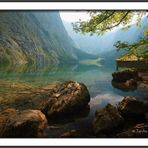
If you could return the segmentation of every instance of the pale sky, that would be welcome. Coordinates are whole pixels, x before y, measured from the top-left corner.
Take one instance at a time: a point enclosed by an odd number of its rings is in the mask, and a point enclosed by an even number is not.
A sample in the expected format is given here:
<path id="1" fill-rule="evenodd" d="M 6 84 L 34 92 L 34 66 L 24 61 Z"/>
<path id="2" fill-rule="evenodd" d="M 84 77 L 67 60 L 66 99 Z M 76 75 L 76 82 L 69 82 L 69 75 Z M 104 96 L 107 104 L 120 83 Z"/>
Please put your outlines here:
<path id="1" fill-rule="evenodd" d="M 62 20 L 68 22 L 72 23 L 73 22 L 79 21 L 79 19 L 84 20 L 85 21 L 90 19 L 90 17 L 88 13 L 86 12 L 88 11 L 60 11 L 60 15 Z M 134 24 L 137 16 L 135 16 L 130 24 Z M 114 30 L 124 27 L 121 25 L 117 27 L 112 30 L 112 31 L 116 31 Z"/>
<path id="2" fill-rule="evenodd" d="M 62 19 L 63 20 L 67 22 L 75 22 L 80 20 L 78 19 L 84 20 L 84 21 L 89 19 L 90 17 L 88 13 L 86 12 L 88 11 L 60 11 L 60 15 Z M 138 16 L 135 16 L 132 21 L 131 24 L 135 23 L 136 17 Z"/>
<path id="3" fill-rule="evenodd" d="M 85 11 L 70 11 L 72 12 L 68 11 L 60 11 L 60 15 L 62 19 L 63 20 L 67 22 L 75 22 L 80 20 L 78 19 L 84 20 L 88 20 L 89 18 L 89 14 Z"/>

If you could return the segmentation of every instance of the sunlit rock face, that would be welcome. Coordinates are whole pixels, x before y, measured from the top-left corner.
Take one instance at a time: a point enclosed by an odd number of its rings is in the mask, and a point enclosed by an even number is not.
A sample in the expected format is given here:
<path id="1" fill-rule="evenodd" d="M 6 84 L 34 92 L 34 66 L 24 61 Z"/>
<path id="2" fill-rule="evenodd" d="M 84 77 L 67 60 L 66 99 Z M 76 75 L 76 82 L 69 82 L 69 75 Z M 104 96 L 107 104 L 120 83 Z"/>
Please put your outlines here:
<path id="1" fill-rule="evenodd" d="M 79 114 L 79 112 L 88 107 L 88 103 L 90 100 L 90 95 L 88 91 L 86 86 L 83 84 L 73 81 L 67 81 L 63 83 L 58 85 L 54 88 L 53 88 L 49 94 L 49 98 L 47 102 L 43 106 L 42 110 L 48 118 L 49 120 L 52 118 L 60 117 L 66 115 Z"/>
<path id="2" fill-rule="evenodd" d="M 47 120 L 45 116 L 41 111 L 37 110 L 29 110 L 19 111 L 12 108 L 4 110 L 0 114 L 0 137 L 11 138 L 27 138 L 44 137 L 44 131 L 46 128 L 47 124 Z"/>

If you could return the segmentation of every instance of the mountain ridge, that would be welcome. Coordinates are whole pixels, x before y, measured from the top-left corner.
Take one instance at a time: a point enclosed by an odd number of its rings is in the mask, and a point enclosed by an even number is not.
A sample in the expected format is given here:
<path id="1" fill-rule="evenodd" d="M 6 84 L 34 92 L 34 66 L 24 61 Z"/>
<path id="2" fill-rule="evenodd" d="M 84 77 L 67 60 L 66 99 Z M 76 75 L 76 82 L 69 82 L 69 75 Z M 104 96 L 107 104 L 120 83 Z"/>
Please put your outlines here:
<path id="1" fill-rule="evenodd" d="M 69 36 L 65 28 L 61 19 L 58 11 L 43 12 L 33 11 L 12 11 L 4 11 L 0 13 L 0 20 L 1 18 L 0 25 L 0 62 L 3 64 L 15 64 L 36 63 L 40 63 L 40 62 L 44 63 L 57 64 L 66 62 L 73 63 L 78 61 L 79 56 L 78 49 L 76 49 L 74 44 L 72 40 Z M 84 55 L 85 57 L 85 52 Z"/>
<path id="2" fill-rule="evenodd" d="M 133 42 L 138 40 L 142 33 L 143 28 L 146 26 L 148 20 L 147 20 L 148 18 L 144 17 L 141 22 L 142 26 L 141 27 L 137 27 L 136 24 L 132 24 L 130 28 L 126 31 L 127 30 L 122 30 L 118 28 L 115 30 L 114 31 L 105 33 L 103 36 L 98 36 L 95 34 L 91 36 L 89 35 L 91 34 L 87 33 L 84 35 L 80 33 L 75 33 L 73 30 L 72 25 L 68 22 L 65 21 L 63 22 L 65 27 L 69 34 L 69 35 L 73 40 L 77 46 L 78 47 L 84 51 L 91 54 L 103 55 L 105 52 L 108 53 L 112 50 L 113 50 L 116 48 L 112 45 L 119 40 L 124 41 L 126 41 Z"/>

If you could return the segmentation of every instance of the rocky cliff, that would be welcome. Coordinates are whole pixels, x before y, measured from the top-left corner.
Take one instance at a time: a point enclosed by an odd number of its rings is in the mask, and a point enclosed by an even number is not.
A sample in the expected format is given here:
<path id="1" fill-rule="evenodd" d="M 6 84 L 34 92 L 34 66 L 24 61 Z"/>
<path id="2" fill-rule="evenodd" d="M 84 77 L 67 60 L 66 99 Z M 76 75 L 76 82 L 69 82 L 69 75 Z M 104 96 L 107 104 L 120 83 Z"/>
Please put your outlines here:
<path id="1" fill-rule="evenodd" d="M 0 14 L 0 62 L 3 64 L 11 63 L 15 64 L 30 63 L 45 63 L 56 64 L 66 62 L 72 63 L 77 61 L 79 57 L 78 53 L 75 48 L 72 39 L 68 35 L 67 31 L 65 29 L 59 14 L 57 11 L 42 12 L 40 11 L 1 11 Z"/>

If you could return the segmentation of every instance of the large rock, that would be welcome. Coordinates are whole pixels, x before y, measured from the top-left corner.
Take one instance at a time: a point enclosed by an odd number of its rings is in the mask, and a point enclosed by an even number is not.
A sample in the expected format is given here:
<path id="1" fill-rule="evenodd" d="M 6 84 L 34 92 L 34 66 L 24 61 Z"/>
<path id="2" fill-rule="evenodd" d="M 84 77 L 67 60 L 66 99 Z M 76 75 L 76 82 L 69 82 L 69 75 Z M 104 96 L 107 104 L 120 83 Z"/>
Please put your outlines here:
<path id="1" fill-rule="evenodd" d="M 115 71 L 112 75 L 113 79 L 113 81 L 118 82 L 120 83 L 125 82 L 128 80 L 132 79 L 136 80 L 140 80 L 140 78 L 138 74 L 138 71 L 134 69 L 124 69 L 124 70 L 116 72 Z"/>
<path id="2" fill-rule="evenodd" d="M 10 108 L 5 110 L 0 112 L 0 137 L 3 137 L 4 129 L 5 131 L 6 124 L 8 120 L 11 116 L 16 115 L 16 110 L 14 108 Z"/>
<path id="3" fill-rule="evenodd" d="M 118 138 L 148 138 L 148 123 L 140 123 L 142 124 L 138 124 L 134 126 L 126 131 L 124 131 L 117 135 Z"/>
<path id="4" fill-rule="evenodd" d="M 47 123 L 47 120 L 45 116 L 41 111 L 37 110 L 28 110 L 20 111 L 20 112 L 14 109 L 9 109 L 2 111 L 0 114 L 0 137 L 4 137 L 9 138 L 9 137 L 14 138 L 18 138 L 27 137 L 31 138 L 36 137 L 43 137 L 44 135 L 44 131 L 46 127 Z"/>
<path id="5" fill-rule="evenodd" d="M 137 85 L 138 85 L 137 81 L 141 80 L 141 77 L 139 75 L 137 70 L 133 69 L 126 69 L 118 72 L 114 72 L 112 75 L 113 79 L 112 81 L 112 85 L 116 88 L 121 89 L 127 91 L 131 91 L 137 89 Z"/>
<path id="6" fill-rule="evenodd" d="M 42 112 L 45 113 L 45 114 L 48 118 L 49 119 L 60 117 L 64 117 L 62 116 L 65 115 L 77 114 L 82 110 L 88 106 L 88 102 L 90 101 L 90 95 L 87 88 L 84 84 L 73 81 L 67 81 L 63 83 L 58 85 L 50 91 L 50 93 L 48 101 L 44 104 L 42 108 Z"/>
<path id="7" fill-rule="evenodd" d="M 115 107 L 110 104 L 109 104 L 104 108 L 96 111 L 95 118 L 93 125 L 93 127 L 94 131 L 97 136 L 110 133 L 118 129 L 124 122 L 124 120 Z"/>
<path id="8" fill-rule="evenodd" d="M 131 117 L 131 116 L 139 118 L 138 117 L 146 116 L 145 115 L 145 114 L 148 110 L 148 106 L 147 103 L 145 103 L 136 99 L 135 97 L 127 96 L 128 97 L 124 97 L 122 101 L 118 103 L 117 107 L 119 111 L 124 117 Z"/>
<path id="9" fill-rule="evenodd" d="M 130 80 L 126 80 L 126 82 L 119 82 L 121 83 L 114 81 L 112 81 L 112 85 L 116 88 L 120 89 L 124 91 L 132 91 L 136 90 L 138 85 L 136 80 L 132 79 L 128 79 Z"/>

